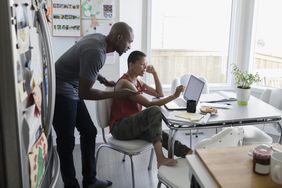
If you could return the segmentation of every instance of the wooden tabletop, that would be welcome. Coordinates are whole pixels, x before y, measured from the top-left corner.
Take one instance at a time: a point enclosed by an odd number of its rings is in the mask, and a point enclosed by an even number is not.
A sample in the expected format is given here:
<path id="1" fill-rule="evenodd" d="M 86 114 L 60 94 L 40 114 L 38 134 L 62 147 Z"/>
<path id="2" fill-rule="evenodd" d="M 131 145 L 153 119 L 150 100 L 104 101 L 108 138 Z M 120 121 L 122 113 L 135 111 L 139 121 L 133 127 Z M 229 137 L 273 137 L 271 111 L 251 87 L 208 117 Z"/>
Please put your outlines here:
<path id="1" fill-rule="evenodd" d="M 196 154 L 200 159 L 208 170 L 211 175 L 219 187 L 226 187 L 230 188 L 234 187 L 239 188 L 252 188 L 250 187 L 259 188 L 281 188 L 281 186 L 272 181 L 270 175 L 262 176 L 263 175 L 258 175 L 253 172 L 253 167 L 252 158 L 248 156 L 248 152 L 255 147 L 253 146 L 245 146 L 241 147 L 222 148 L 206 149 L 197 149 Z M 277 144 L 274 146 L 282 150 L 282 145 Z"/>

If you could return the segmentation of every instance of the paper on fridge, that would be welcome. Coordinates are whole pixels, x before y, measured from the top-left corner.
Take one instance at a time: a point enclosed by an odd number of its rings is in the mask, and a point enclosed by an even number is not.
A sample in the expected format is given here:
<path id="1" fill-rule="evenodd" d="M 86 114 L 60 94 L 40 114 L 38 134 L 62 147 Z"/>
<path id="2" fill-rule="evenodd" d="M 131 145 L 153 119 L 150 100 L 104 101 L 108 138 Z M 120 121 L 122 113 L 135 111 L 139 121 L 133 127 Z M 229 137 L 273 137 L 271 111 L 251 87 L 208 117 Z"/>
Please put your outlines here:
<path id="1" fill-rule="evenodd" d="M 35 142 L 38 137 L 39 137 L 42 123 L 41 120 L 41 116 L 36 116 L 35 109 L 35 104 L 31 105 L 33 106 L 28 107 L 25 111 L 24 115 L 24 119 L 23 130 L 26 130 L 23 132 L 26 138 L 28 138 L 29 139 L 25 141 L 29 143 L 26 143 L 28 151 L 30 151 L 32 146 Z"/>

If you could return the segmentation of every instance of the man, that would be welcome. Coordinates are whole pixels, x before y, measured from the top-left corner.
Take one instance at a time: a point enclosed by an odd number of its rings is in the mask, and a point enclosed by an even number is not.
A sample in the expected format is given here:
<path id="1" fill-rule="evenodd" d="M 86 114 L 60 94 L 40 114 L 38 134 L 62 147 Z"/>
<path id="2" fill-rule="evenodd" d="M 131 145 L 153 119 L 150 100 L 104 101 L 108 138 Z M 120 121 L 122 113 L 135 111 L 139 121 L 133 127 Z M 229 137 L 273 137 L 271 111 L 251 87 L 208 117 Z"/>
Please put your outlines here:
<path id="1" fill-rule="evenodd" d="M 110 32 L 107 36 L 100 34 L 93 34 L 85 36 L 74 45 L 61 56 L 56 63 L 56 98 L 53 124 L 57 137 L 57 148 L 60 160 L 62 177 L 65 187 L 80 187 L 77 181 L 73 159 L 73 151 L 75 143 L 74 132 L 75 126 L 80 134 L 80 143 L 82 163 L 83 187 L 97 187 L 101 188 L 110 186 L 113 182 L 98 180 L 96 177 L 95 150 L 95 142 L 97 130 L 92 121 L 85 105 L 84 100 L 98 100 L 115 97 L 128 97 L 136 94 L 136 92 L 126 89 L 121 90 L 114 92 L 107 92 L 92 88 L 96 80 L 107 86 L 114 86 L 115 82 L 108 80 L 98 73 L 105 63 L 106 53 L 116 52 L 121 55 L 127 51 L 133 41 L 133 32 L 130 26 L 123 22 L 118 22 L 113 25 Z"/>
<path id="2" fill-rule="evenodd" d="M 109 121 L 111 134 L 117 139 L 123 140 L 134 139 L 140 139 L 152 142 L 156 155 L 158 167 L 162 165 L 173 166 L 176 164 L 176 160 L 165 157 L 162 151 L 162 138 L 165 143 L 165 146 L 167 146 L 168 137 L 166 133 L 162 132 L 162 114 L 159 106 L 163 105 L 179 97 L 184 88 L 185 87 L 181 85 L 176 88 L 175 93 L 167 97 L 164 98 L 161 84 L 158 77 L 157 73 L 152 65 L 147 65 L 146 56 L 143 52 L 135 51 L 128 56 L 128 70 L 118 81 L 115 87 L 117 91 L 127 88 L 137 92 L 142 92 L 155 97 L 163 97 L 159 99 L 149 100 L 141 94 L 135 95 L 128 98 L 118 99 L 113 99 L 110 122 Z M 185 155 L 191 153 L 191 149 L 183 145 L 179 142 L 177 142 L 176 153 L 179 156 L 185 157 Z M 154 88 L 148 85 L 137 77 L 142 76 L 147 72 L 152 75 L 154 80 L 155 86 Z M 148 107 L 142 111 L 142 106 Z"/>

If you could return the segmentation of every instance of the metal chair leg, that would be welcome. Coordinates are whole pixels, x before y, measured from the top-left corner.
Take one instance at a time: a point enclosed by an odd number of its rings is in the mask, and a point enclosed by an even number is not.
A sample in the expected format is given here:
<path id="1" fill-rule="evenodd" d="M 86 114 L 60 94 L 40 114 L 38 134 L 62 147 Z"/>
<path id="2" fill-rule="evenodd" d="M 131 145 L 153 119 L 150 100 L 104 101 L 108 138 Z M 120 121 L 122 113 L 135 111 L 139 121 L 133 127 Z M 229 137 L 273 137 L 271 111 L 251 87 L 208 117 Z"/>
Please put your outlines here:
<path id="1" fill-rule="evenodd" d="M 122 161 L 123 162 L 125 162 L 126 154 L 124 154 Z"/>
<path id="2" fill-rule="evenodd" d="M 162 182 L 158 181 L 157 188 L 161 188 L 161 183 Z"/>
<path id="3" fill-rule="evenodd" d="M 152 148 L 151 150 L 149 163 L 148 168 L 148 170 L 151 170 L 153 157 L 154 153 L 154 149 Z"/>
<path id="4" fill-rule="evenodd" d="M 131 163 L 131 167 L 132 181 L 132 187 L 135 188 L 135 183 L 134 172 L 134 168 L 132 156 L 133 155 L 129 155 Z"/>
<path id="5" fill-rule="evenodd" d="M 196 129 L 195 137 L 198 138 L 199 129 Z"/>
<path id="6" fill-rule="evenodd" d="M 99 153 L 101 149 L 103 146 L 99 146 L 101 147 L 98 147 L 95 160 L 96 165 L 97 165 L 98 157 L 99 157 Z"/>

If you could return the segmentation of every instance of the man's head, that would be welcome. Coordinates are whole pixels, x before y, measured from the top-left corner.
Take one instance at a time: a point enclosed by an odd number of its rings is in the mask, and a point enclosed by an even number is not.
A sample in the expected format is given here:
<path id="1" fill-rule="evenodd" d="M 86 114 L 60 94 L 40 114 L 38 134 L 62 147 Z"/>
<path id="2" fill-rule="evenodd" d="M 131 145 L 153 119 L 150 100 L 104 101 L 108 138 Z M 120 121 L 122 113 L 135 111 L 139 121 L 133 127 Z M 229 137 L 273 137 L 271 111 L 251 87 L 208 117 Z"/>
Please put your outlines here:
<path id="1" fill-rule="evenodd" d="M 132 28 L 127 24 L 123 22 L 116 22 L 112 27 L 108 36 L 107 35 L 107 40 L 109 48 L 109 51 L 115 51 L 120 55 L 121 55 L 127 51 L 129 48 L 130 50 L 130 46 L 133 41 L 134 37 Z"/>
<path id="2" fill-rule="evenodd" d="M 146 70 L 147 63 L 146 60 L 146 54 L 140 51 L 133 51 L 129 56 L 127 61 L 128 65 L 128 71 L 138 76 L 143 76 Z"/>

